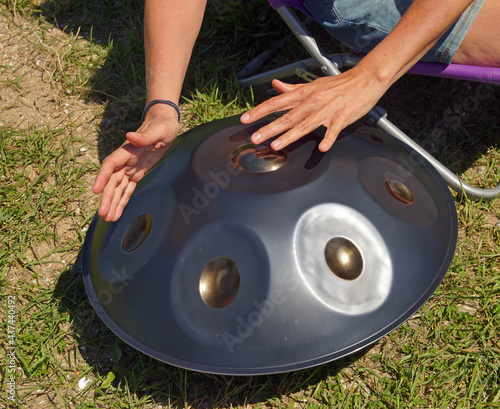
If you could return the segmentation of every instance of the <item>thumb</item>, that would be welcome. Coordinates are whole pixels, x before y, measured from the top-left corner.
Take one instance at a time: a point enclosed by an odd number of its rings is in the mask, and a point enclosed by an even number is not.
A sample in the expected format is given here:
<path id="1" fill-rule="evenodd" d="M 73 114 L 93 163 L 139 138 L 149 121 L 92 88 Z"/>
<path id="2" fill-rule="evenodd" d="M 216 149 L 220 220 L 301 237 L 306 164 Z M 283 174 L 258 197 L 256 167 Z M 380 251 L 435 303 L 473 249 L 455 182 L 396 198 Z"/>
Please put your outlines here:
<path id="1" fill-rule="evenodd" d="M 278 93 L 282 94 L 293 90 L 299 85 L 288 84 L 275 79 L 275 80 L 272 81 L 272 86 Z"/>
<path id="2" fill-rule="evenodd" d="M 140 133 L 138 132 L 128 132 L 126 135 L 126 139 L 133 145 L 137 147 L 147 147 L 157 143 L 161 140 L 161 136 L 160 138 L 147 132 Z"/>
<path id="3" fill-rule="evenodd" d="M 126 135 L 127 140 L 131 145 L 142 148 L 152 147 L 154 151 L 170 144 L 177 136 L 179 131 L 179 125 L 178 121 L 171 118 L 160 118 L 160 119 L 144 122 L 136 132 L 128 132 Z"/>

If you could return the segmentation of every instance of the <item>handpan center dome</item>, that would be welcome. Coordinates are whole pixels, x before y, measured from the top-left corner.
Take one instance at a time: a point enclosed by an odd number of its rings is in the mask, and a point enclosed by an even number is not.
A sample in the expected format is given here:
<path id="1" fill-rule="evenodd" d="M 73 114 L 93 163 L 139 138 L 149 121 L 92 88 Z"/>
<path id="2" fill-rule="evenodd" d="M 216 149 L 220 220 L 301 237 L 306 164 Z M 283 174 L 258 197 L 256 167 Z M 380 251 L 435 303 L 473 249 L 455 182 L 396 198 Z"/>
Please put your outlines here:
<path id="1" fill-rule="evenodd" d="M 250 172 L 257 172 L 259 173 L 275 171 L 285 165 L 288 159 L 288 154 L 284 151 L 274 151 L 270 146 L 264 145 L 258 145 L 246 144 L 234 150 L 231 154 L 231 159 L 234 164 L 243 170 Z"/>
<path id="2" fill-rule="evenodd" d="M 235 117 L 204 124 L 180 136 L 164 158 L 139 182 L 119 221 L 107 223 L 96 214 L 87 233 L 82 258 L 85 288 L 94 309 L 109 328 L 133 347 L 163 362 L 196 371 L 232 375 L 258 375 L 302 369 L 343 357 L 371 344 L 409 319 L 430 297 L 444 277 L 454 255 L 457 235 L 456 209 L 448 187 L 432 166 L 402 143 L 360 121 L 342 132 L 332 148 L 324 154 L 317 149 L 325 130 L 320 128 L 280 151 L 251 143 L 251 135 L 269 122 L 270 118 L 245 126 Z"/>

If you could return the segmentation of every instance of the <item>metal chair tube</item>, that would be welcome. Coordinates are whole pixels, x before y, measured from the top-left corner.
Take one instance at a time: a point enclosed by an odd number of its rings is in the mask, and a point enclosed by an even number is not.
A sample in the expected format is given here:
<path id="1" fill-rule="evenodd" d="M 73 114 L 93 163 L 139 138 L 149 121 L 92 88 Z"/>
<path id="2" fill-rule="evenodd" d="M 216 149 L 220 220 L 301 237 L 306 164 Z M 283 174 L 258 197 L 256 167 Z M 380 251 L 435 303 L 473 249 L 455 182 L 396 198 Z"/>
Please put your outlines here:
<path id="1" fill-rule="evenodd" d="M 500 193 L 500 184 L 494 188 L 480 188 L 474 187 L 464 182 L 446 167 L 392 123 L 375 107 L 367 114 L 367 118 L 371 119 L 379 128 L 411 147 L 420 154 L 433 165 L 450 187 L 457 192 L 462 193 L 471 198 L 487 200 L 491 200 L 497 197 Z M 340 70 L 321 50 L 316 41 L 289 6 L 283 6 L 276 10 L 310 55 L 317 63 L 325 75 L 336 75 L 340 74 Z"/>

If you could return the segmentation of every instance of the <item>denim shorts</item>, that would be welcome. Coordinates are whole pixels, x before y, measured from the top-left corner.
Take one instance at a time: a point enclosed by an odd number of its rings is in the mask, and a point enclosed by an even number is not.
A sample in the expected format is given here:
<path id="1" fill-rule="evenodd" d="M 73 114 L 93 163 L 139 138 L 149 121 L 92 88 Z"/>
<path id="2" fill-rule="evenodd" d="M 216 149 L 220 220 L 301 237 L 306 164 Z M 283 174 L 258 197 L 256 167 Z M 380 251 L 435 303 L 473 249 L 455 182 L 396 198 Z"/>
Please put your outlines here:
<path id="1" fill-rule="evenodd" d="M 411 4 L 413 0 L 305 0 L 304 3 L 312 16 L 318 22 L 335 38 L 355 51 L 367 53 L 379 43 L 393 28 Z M 449 64 L 485 1 L 486 0 L 475 0 L 464 12 L 458 20 L 446 31 L 432 48 L 420 61 L 439 62 Z"/>

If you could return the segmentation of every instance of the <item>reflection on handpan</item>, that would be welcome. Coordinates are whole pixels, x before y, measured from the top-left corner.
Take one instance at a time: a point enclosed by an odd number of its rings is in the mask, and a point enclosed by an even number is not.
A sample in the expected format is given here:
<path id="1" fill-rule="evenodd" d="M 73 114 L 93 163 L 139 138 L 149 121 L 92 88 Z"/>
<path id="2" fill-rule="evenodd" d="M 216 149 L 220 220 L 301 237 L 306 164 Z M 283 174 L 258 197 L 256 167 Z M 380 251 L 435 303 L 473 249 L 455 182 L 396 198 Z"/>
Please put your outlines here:
<path id="1" fill-rule="evenodd" d="M 201 273 L 199 288 L 200 294 L 204 302 L 209 306 L 216 309 L 227 307 L 233 301 L 240 286 L 240 272 L 237 266 L 233 260 L 226 258 L 220 257 L 212 260 L 206 265 Z"/>
<path id="2" fill-rule="evenodd" d="M 350 240 L 344 237 L 339 236 L 333 238 L 328 241 L 325 247 L 325 259 L 328 266 L 333 273 L 339 277 L 346 280 L 354 280 L 358 278 L 363 271 L 364 265 L 362 254 L 354 243 Z"/>
<path id="3" fill-rule="evenodd" d="M 202 125 L 184 134 L 164 158 L 138 185 L 119 221 L 107 224 L 96 214 L 88 230 L 82 257 L 84 281 L 88 297 L 100 317 L 120 338 L 139 350 L 163 362 L 196 371 L 230 375 L 255 375 L 298 370 L 338 359 L 372 343 L 403 323 L 422 306 L 440 284 L 452 260 L 457 238 L 456 210 L 449 190 L 433 167 L 392 137 L 360 123 L 343 130 L 333 148 L 322 154 L 317 148 L 325 133 L 322 127 L 277 153 L 267 145 L 253 145 L 249 136 L 270 119 L 251 125 L 242 125 L 237 117 Z"/>
<path id="4" fill-rule="evenodd" d="M 264 145 L 246 144 L 234 150 L 231 154 L 231 161 L 239 168 L 245 171 L 262 173 L 274 171 L 285 165 L 288 159 L 288 154 L 284 151 L 274 151 L 270 146 Z"/>
<path id="5" fill-rule="evenodd" d="M 365 217 L 353 209 L 343 205 L 330 203 L 319 205 L 307 211 L 299 220 L 294 233 L 294 245 L 296 261 L 305 284 L 319 301 L 333 309 L 344 314 L 365 314 L 373 311 L 385 301 L 390 292 L 393 276 L 392 258 L 383 238 L 375 226 Z"/>
<path id="6" fill-rule="evenodd" d="M 133 252 L 141 246 L 149 235 L 150 234 L 153 222 L 151 215 L 147 214 L 143 214 L 134 220 L 130 226 L 127 230 L 123 238 L 122 242 L 122 246 L 123 250 L 129 253 Z"/>

